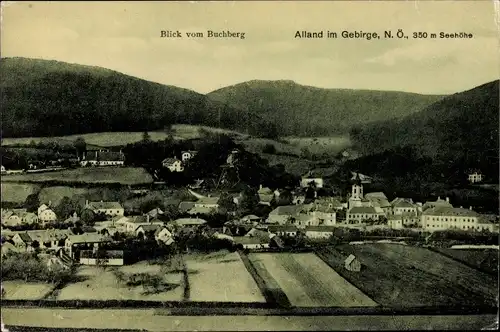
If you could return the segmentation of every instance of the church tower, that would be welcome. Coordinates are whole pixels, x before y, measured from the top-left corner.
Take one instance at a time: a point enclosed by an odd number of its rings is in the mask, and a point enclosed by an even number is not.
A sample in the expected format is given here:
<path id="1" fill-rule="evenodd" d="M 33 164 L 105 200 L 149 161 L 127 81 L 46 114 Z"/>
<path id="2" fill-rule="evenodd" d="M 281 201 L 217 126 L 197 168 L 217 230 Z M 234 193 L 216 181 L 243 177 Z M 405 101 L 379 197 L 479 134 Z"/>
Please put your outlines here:
<path id="1" fill-rule="evenodd" d="M 349 208 L 362 206 L 363 192 L 363 188 L 359 174 L 356 174 L 356 177 L 352 186 L 352 189 L 351 196 L 349 199 Z"/>

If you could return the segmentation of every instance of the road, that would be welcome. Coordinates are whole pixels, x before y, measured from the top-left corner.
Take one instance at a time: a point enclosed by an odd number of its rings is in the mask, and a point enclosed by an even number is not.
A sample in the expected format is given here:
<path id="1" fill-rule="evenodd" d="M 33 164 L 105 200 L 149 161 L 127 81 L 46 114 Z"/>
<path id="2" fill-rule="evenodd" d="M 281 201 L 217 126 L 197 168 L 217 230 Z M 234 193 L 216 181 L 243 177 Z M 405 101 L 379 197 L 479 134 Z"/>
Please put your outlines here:
<path id="1" fill-rule="evenodd" d="M 19 331 L 19 326 L 33 326 L 50 328 L 51 332 L 66 328 L 81 329 L 89 328 L 96 329 L 121 329 L 149 331 L 232 331 L 241 330 L 252 331 L 275 330 L 298 330 L 302 331 L 323 330 L 384 330 L 447 329 L 464 330 L 479 329 L 491 325 L 496 319 L 496 315 L 482 315 L 416 316 L 271 316 L 170 316 L 165 310 L 151 309 L 71 309 L 49 308 L 11 308 L 2 308 L 2 314 L 5 324 L 12 331 Z"/>

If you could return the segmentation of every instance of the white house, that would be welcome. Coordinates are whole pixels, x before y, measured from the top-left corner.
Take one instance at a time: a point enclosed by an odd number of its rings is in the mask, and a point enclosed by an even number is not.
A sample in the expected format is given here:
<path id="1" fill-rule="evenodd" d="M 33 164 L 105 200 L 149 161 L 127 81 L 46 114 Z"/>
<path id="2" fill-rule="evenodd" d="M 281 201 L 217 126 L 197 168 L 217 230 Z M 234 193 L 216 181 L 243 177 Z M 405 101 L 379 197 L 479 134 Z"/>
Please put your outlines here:
<path id="1" fill-rule="evenodd" d="M 176 158 L 167 158 L 162 161 L 162 165 L 164 168 L 168 168 L 171 172 L 183 172 L 184 170 L 183 164 L 182 161 Z"/>
<path id="2" fill-rule="evenodd" d="M 196 154 L 196 151 L 191 151 L 192 150 L 188 151 L 182 151 L 181 154 L 181 159 L 184 163 L 188 161 L 193 158 Z"/>
<path id="3" fill-rule="evenodd" d="M 38 209 L 38 220 L 43 223 L 49 222 L 57 220 L 57 217 L 54 211 L 44 204 L 42 204 Z"/>
<path id="4" fill-rule="evenodd" d="M 171 231 L 165 227 L 161 227 L 157 229 L 154 235 L 157 242 L 161 242 L 167 245 L 169 245 L 173 243 L 174 242 L 173 237 L 173 235 Z"/>
<path id="5" fill-rule="evenodd" d="M 483 181 L 483 175 L 481 172 L 477 171 L 473 171 L 468 174 L 468 181 L 471 183 L 478 183 Z"/>

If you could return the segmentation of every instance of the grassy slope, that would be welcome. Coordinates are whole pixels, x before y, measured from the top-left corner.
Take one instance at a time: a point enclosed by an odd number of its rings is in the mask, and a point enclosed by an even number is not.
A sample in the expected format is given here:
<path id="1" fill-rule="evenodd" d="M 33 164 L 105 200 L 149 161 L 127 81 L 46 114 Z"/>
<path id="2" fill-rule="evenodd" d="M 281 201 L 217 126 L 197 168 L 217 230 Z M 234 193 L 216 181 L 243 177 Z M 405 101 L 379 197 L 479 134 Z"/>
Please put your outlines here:
<path id="1" fill-rule="evenodd" d="M 282 135 L 318 136 L 342 132 L 356 124 L 402 117 L 418 111 L 436 101 L 442 98 L 442 96 L 426 95 L 398 92 L 359 90 L 335 89 L 325 89 L 300 85 L 291 81 L 268 81 L 254 80 L 219 89 L 208 94 L 211 99 L 222 101 L 244 110 L 251 110 L 262 116 L 264 116 L 277 124 Z"/>
<path id="2" fill-rule="evenodd" d="M 161 129 L 174 123 L 199 124 L 259 133 L 265 128 L 265 121 L 249 112 L 241 112 L 193 91 L 172 86 L 168 86 L 139 79 L 106 69 L 52 61 L 21 58 L 5 58 L 0 61 L 0 81 L 2 112 L 2 137 L 56 136 L 94 132 L 115 131 L 137 131 Z"/>

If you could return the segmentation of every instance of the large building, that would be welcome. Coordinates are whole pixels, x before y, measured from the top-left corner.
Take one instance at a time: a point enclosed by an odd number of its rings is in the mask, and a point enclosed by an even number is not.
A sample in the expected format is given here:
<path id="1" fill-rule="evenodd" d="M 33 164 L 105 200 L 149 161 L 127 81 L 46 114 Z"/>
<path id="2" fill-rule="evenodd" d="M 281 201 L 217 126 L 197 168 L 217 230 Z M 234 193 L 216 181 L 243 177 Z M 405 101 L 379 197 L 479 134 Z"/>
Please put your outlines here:
<path id="1" fill-rule="evenodd" d="M 92 202 L 86 201 L 86 203 L 85 208 L 91 210 L 95 213 L 102 213 L 108 216 L 114 217 L 115 216 L 123 216 L 124 214 L 124 209 L 120 203 L 118 202 L 102 202 L 104 201 L 96 202 Z"/>
<path id="2" fill-rule="evenodd" d="M 423 229 L 430 231 L 445 230 L 452 230 L 479 231 L 486 230 L 493 231 L 495 225 L 481 218 L 481 215 L 471 209 L 444 207 L 440 206 L 427 209 L 423 212 L 421 221 Z"/>
<path id="3" fill-rule="evenodd" d="M 86 153 L 80 163 L 81 167 L 90 166 L 123 166 L 125 161 L 125 155 L 121 151 L 117 152 L 113 151 L 96 151 L 94 152 Z"/>

